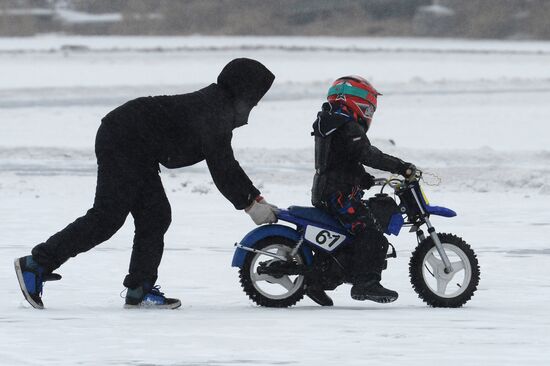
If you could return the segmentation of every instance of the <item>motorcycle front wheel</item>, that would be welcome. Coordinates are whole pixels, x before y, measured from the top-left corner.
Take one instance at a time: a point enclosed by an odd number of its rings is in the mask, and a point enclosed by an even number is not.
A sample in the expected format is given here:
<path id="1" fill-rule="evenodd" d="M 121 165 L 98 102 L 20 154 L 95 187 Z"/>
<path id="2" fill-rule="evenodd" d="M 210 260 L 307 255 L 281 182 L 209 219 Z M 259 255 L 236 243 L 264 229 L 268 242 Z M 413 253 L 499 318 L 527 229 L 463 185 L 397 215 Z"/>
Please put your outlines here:
<path id="1" fill-rule="evenodd" d="M 413 288 L 420 298 L 430 306 L 454 308 L 462 306 L 469 301 L 477 289 L 480 278 L 480 271 L 477 256 L 468 244 L 459 237 L 451 234 L 437 234 L 450 261 L 453 269 L 450 273 L 446 273 L 444 264 L 433 241 L 430 237 L 420 242 L 412 254 L 409 265 L 410 280 Z"/>
<path id="2" fill-rule="evenodd" d="M 260 267 L 265 268 L 274 265 L 281 264 L 281 260 L 262 253 L 258 253 L 248 252 L 243 265 L 239 272 L 240 282 L 244 291 L 253 302 L 261 306 L 282 308 L 292 306 L 302 299 L 305 293 L 305 279 L 303 275 L 290 275 L 274 276 L 263 273 L 257 273 Z M 302 265 L 306 262 L 303 256 L 299 251 L 293 258 L 291 253 L 296 244 L 292 241 L 286 238 L 280 237 L 269 237 L 258 242 L 254 249 L 256 249 L 271 253 L 284 257 L 298 265 Z"/>

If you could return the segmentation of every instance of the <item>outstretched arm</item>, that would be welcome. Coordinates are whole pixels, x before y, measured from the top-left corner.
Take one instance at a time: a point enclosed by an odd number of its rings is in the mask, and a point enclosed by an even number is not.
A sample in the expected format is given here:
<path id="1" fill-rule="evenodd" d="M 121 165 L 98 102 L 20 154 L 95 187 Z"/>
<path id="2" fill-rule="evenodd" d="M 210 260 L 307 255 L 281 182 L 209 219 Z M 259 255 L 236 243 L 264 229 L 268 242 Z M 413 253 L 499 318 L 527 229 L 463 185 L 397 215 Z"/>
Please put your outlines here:
<path id="1" fill-rule="evenodd" d="M 363 147 L 361 154 L 361 161 L 363 164 L 376 169 L 387 171 L 393 173 L 404 175 L 406 171 L 409 164 L 398 158 L 384 153 L 374 146 L 370 145 L 367 139 L 367 143 Z"/>
<path id="2" fill-rule="evenodd" d="M 345 147 L 346 151 L 346 155 L 352 157 L 362 164 L 373 168 L 398 174 L 404 175 L 407 169 L 410 164 L 394 156 L 384 153 L 370 143 L 370 142 L 366 135 L 364 128 L 357 123 L 347 123 L 342 128 L 342 136 L 344 137 L 344 141 L 339 144 Z"/>
<path id="3" fill-rule="evenodd" d="M 209 136 L 208 141 L 203 141 L 203 151 L 209 169 L 214 182 L 219 191 L 239 210 L 249 207 L 260 194 L 259 190 L 254 186 L 249 178 L 243 170 L 234 156 L 231 144 L 232 132 L 222 134 L 213 136 Z"/>
<path id="4" fill-rule="evenodd" d="M 376 147 L 372 145 L 361 127 L 354 126 L 363 132 L 360 136 L 360 140 L 356 137 L 351 140 L 356 141 L 358 146 L 360 160 L 362 164 L 373 168 L 401 175 L 408 178 L 414 175 L 416 171 L 416 167 L 411 163 L 406 162 L 396 157 L 382 152 Z"/>

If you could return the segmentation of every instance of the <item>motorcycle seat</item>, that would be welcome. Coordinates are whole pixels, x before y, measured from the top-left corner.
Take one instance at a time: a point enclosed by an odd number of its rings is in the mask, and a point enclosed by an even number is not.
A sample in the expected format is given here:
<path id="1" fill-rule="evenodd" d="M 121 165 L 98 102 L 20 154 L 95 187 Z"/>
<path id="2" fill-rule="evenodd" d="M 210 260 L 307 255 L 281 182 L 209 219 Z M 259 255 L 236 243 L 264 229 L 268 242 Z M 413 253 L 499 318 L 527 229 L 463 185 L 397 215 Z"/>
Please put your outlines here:
<path id="1" fill-rule="evenodd" d="M 341 228 L 342 226 L 339 221 L 334 218 L 329 214 L 322 210 L 314 207 L 291 206 L 287 209 L 289 213 L 294 216 L 300 218 L 313 222 L 329 226 L 336 228 Z"/>

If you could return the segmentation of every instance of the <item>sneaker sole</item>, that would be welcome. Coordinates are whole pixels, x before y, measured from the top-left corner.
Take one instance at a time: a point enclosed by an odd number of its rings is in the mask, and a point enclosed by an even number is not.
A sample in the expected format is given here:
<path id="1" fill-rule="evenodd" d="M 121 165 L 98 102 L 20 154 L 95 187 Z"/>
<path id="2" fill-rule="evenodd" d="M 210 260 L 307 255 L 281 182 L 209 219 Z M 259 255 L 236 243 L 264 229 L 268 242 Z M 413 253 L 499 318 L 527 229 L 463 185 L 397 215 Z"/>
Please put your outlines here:
<path id="1" fill-rule="evenodd" d="M 329 307 L 334 305 L 332 300 L 328 301 L 325 302 L 319 299 L 314 296 L 312 296 L 306 292 L 306 295 L 313 301 L 317 304 L 321 306 Z"/>
<path id="2" fill-rule="evenodd" d="M 357 296 L 352 296 L 352 299 L 360 301 L 370 300 L 371 301 L 379 303 L 390 303 L 396 301 L 398 297 L 380 296 L 367 295 L 361 296 L 359 296 L 355 295 Z"/>
<path id="3" fill-rule="evenodd" d="M 172 304 L 160 305 L 149 305 L 143 304 L 133 305 L 127 304 L 123 305 L 124 309 L 176 309 L 182 306 L 181 301 L 177 302 Z"/>
<path id="4" fill-rule="evenodd" d="M 44 306 L 39 304 L 34 301 L 28 292 L 26 288 L 21 267 L 19 263 L 19 258 L 18 258 L 14 260 L 14 264 L 15 270 L 19 284 L 20 287 L 25 299 L 33 308 L 40 309 L 44 309 Z"/>

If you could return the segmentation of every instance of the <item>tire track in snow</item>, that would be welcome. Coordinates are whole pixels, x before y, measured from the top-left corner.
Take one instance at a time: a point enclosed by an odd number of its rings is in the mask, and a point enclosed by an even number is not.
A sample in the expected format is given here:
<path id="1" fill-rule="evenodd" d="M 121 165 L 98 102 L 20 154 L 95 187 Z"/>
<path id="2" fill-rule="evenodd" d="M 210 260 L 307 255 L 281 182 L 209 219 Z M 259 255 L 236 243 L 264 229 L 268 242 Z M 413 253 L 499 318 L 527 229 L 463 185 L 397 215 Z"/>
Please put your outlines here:
<path id="1" fill-rule="evenodd" d="M 22 108 L 92 106 L 115 106 L 142 95 L 163 95 L 182 94 L 199 89 L 205 85 L 187 84 L 189 85 L 165 86 L 130 86 L 75 88 L 71 87 L 20 89 L 10 89 L 0 90 L 0 109 Z M 447 95 L 492 95 L 526 93 L 543 94 L 550 93 L 550 80 L 511 80 L 507 81 L 497 80 L 471 81 L 464 83 L 452 81 L 418 82 L 389 85 L 384 88 L 384 96 L 403 96 L 411 95 L 415 96 L 424 95 L 428 96 Z M 311 99 L 324 99 L 325 81 L 297 84 L 292 82 L 292 89 L 289 83 L 280 83 L 274 86 L 263 100 L 268 101 L 291 101 Z"/>
<path id="2" fill-rule="evenodd" d="M 437 150 L 402 148 L 394 147 L 386 141 L 373 141 L 389 154 L 404 156 L 416 162 L 422 162 L 420 168 L 441 178 L 445 187 L 457 190 L 465 189 L 480 192 L 488 192 L 495 189 L 504 190 L 534 190 L 545 195 L 550 195 L 550 150 L 530 151 L 500 151 L 487 148 L 464 150 Z M 51 148 L 0 148 L 0 174 L 13 174 L 23 176 L 50 176 L 54 175 L 85 176 L 95 175 L 97 168 L 94 153 L 90 150 Z M 244 169 L 260 184 L 286 184 L 297 185 L 310 184 L 314 171 L 313 155 L 309 149 L 266 149 L 249 148 L 236 149 L 235 153 Z M 210 182 L 211 178 L 205 164 L 201 163 L 190 167 L 170 170 L 161 168 L 166 177 L 181 178 L 187 175 L 197 175 L 200 181 Z M 376 176 L 387 176 L 388 173 L 371 170 Z M 436 182 L 437 178 L 426 175 L 428 182 Z"/>

